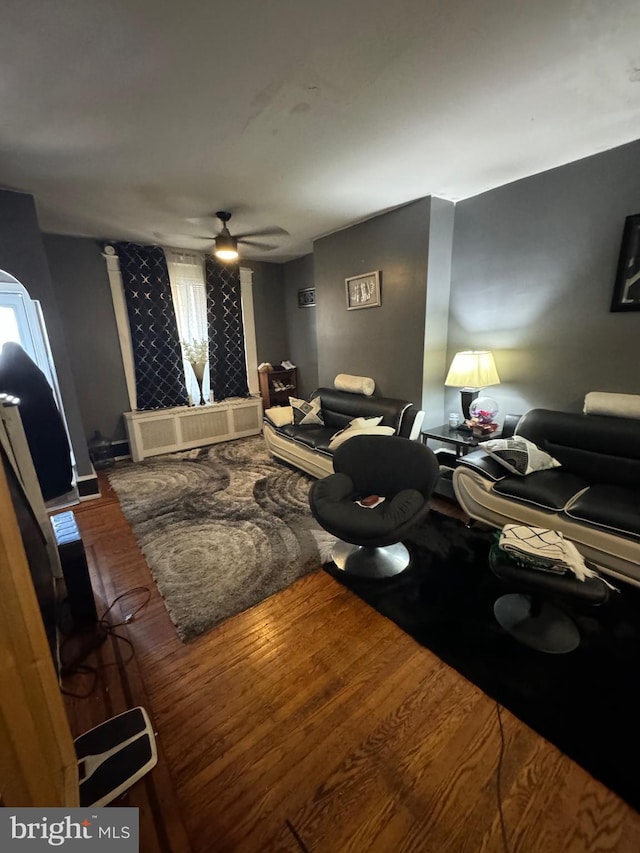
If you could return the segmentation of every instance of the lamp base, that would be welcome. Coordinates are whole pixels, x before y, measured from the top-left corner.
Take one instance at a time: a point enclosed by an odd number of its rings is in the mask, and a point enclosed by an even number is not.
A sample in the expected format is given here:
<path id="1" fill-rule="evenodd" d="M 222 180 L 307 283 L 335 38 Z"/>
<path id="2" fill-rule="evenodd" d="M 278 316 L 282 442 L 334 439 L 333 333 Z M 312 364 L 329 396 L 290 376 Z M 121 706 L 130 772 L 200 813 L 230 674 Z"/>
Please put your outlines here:
<path id="1" fill-rule="evenodd" d="M 470 405 L 478 396 L 480 389 L 474 388 L 463 388 L 460 390 L 461 398 L 461 407 L 465 420 L 470 418 Z"/>

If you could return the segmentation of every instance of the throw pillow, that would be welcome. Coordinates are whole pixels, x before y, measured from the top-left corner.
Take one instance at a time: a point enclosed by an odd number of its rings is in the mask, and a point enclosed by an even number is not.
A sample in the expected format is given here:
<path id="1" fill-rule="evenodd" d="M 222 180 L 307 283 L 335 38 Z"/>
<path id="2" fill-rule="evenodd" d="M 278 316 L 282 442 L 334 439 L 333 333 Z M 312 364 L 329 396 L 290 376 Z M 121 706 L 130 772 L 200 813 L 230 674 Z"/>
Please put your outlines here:
<path id="1" fill-rule="evenodd" d="M 329 443 L 329 449 L 334 450 L 347 440 L 358 435 L 384 435 L 389 436 L 394 435 L 395 431 L 393 427 L 379 426 L 374 426 L 362 428 L 353 428 L 349 426 L 332 437 Z"/>
<path id="2" fill-rule="evenodd" d="M 377 426 L 382 422 L 382 416 L 379 417 L 357 417 L 350 421 L 349 426 L 358 429 Z"/>
<path id="3" fill-rule="evenodd" d="M 265 416 L 277 427 L 281 427 L 285 425 L 293 424 L 294 420 L 293 408 L 290 406 L 275 406 L 265 410 Z"/>
<path id="4" fill-rule="evenodd" d="M 493 458 L 510 472 L 520 476 L 524 476 L 536 471 L 547 470 L 556 467 L 560 467 L 561 463 L 533 443 L 522 437 L 517 436 L 509 439 L 497 439 L 484 442 L 480 446 Z"/>
<path id="5" fill-rule="evenodd" d="M 358 417 L 350 421 L 346 427 L 344 427 L 332 436 L 332 441 L 345 432 L 350 429 L 363 429 L 378 426 L 382 420 L 382 417 L 374 417 L 370 418 Z"/>
<path id="6" fill-rule="evenodd" d="M 310 402 L 289 396 L 289 403 L 293 410 L 294 423 L 297 425 L 308 425 L 313 424 L 320 425 L 324 424 L 323 416 L 321 410 L 321 401 L 319 397 L 315 398 Z"/>

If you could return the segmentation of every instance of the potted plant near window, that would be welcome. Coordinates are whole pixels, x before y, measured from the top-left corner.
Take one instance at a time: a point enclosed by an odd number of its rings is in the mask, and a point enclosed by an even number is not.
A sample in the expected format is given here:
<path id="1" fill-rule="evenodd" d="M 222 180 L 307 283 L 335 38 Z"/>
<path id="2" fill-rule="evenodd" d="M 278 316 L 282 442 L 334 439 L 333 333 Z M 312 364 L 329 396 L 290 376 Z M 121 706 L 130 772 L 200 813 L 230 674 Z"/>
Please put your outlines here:
<path id="1" fill-rule="evenodd" d="M 200 396 L 199 404 L 204 406 L 206 402 L 203 395 L 203 381 L 205 369 L 208 359 L 208 341 L 193 339 L 190 343 L 185 341 L 181 342 L 185 358 L 190 364 L 195 376 L 198 385 Z"/>

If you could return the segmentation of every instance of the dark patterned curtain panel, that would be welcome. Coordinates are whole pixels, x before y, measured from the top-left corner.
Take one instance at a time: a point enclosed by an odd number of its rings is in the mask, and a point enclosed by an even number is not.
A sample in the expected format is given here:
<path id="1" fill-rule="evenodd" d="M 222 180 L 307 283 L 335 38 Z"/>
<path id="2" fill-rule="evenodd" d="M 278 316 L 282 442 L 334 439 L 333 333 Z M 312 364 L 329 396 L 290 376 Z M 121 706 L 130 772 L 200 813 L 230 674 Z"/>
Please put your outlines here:
<path id="1" fill-rule="evenodd" d="M 207 312 L 209 339 L 209 359 L 210 385 L 216 400 L 237 396 L 248 396 L 243 324 L 242 319 L 240 277 L 238 264 L 222 264 L 211 257 L 207 257 L 205 263 L 205 275 L 207 299 Z"/>
<path id="2" fill-rule="evenodd" d="M 189 404 L 185 385 L 182 356 L 165 255 L 162 248 L 119 242 L 116 246 L 124 288 L 133 348 L 138 410 L 151 410 Z"/>

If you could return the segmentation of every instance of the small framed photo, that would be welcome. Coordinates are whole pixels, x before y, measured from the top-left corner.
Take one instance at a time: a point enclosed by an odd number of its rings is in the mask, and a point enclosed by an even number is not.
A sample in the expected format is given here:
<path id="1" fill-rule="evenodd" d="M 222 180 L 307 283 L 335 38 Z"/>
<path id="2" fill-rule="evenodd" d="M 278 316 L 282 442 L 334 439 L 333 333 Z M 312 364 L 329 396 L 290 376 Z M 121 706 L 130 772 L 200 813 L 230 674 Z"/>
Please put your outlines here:
<path id="1" fill-rule="evenodd" d="M 623 311 L 640 311 L 640 214 L 626 216 L 612 301 L 610 311 L 614 312 Z"/>
<path id="2" fill-rule="evenodd" d="M 345 283 L 346 287 L 347 309 L 352 310 L 366 308 L 376 307 L 381 305 L 380 291 L 380 271 L 374 271 L 362 275 L 346 278 Z"/>
<path id="3" fill-rule="evenodd" d="M 298 308 L 307 307 L 312 307 L 316 305 L 315 292 L 315 288 L 307 288 L 298 290 Z"/>

